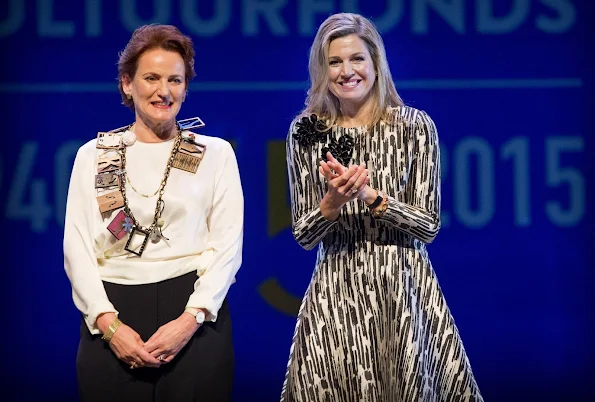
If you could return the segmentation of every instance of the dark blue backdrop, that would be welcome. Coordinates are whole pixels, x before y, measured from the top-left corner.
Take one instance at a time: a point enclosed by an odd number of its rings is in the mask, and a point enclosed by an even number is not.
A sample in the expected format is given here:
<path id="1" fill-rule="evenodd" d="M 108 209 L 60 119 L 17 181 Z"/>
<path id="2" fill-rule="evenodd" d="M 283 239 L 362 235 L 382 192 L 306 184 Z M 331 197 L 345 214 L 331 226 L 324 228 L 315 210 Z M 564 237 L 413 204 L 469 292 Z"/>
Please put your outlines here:
<path id="1" fill-rule="evenodd" d="M 75 150 L 98 132 L 128 124 L 134 116 L 121 105 L 115 82 L 117 53 L 124 47 L 133 29 L 145 22 L 173 23 L 195 39 L 197 76 L 179 118 L 199 116 L 208 124 L 201 132 L 235 142 L 246 199 L 244 263 L 230 292 L 237 360 L 235 401 L 278 401 L 295 321 L 295 312 L 312 273 L 315 253 L 300 250 L 290 232 L 284 142 L 290 120 L 302 107 L 307 85 L 307 54 L 317 26 L 330 12 L 357 11 L 376 20 L 384 38 L 391 67 L 399 91 L 408 104 L 428 111 L 438 126 L 443 158 L 443 229 L 429 251 L 486 401 L 579 401 L 588 393 L 593 370 L 593 248 L 586 238 L 594 222 L 591 206 L 593 197 L 593 79 L 592 42 L 588 42 L 593 3 L 576 0 L 391 0 L 366 2 L 354 0 L 222 0 L 86 1 L 8 0 L 0 5 L 2 147 L 0 151 L 0 204 L 4 258 L 2 273 L 2 327 L 3 387 L 12 401 L 76 400 L 75 360 L 80 322 L 63 269 L 62 234 L 66 191 Z"/>

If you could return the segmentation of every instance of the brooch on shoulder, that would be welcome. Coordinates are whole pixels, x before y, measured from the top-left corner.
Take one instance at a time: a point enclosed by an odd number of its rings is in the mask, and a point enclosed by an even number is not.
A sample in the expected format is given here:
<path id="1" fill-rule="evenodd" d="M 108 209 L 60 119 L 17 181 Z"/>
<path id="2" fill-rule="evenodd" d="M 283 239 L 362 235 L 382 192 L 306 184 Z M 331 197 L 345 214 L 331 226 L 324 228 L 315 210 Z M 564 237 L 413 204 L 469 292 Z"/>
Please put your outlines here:
<path id="1" fill-rule="evenodd" d="M 296 122 L 297 130 L 293 134 L 293 138 L 302 146 L 306 147 L 315 145 L 318 143 L 327 143 L 321 150 L 321 157 L 324 161 L 328 161 L 326 155 L 329 151 L 343 166 L 347 167 L 351 161 L 354 145 L 354 140 L 352 136 L 348 134 L 344 134 L 337 140 L 330 135 L 331 131 L 324 122 L 314 113 L 309 116 L 305 116 Z"/>
<path id="2" fill-rule="evenodd" d="M 306 147 L 315 145 L 317 143 L 322 143 L 326 141 L 329 132 L 327 127 L 322 120 L 319 120 L 317 115 L 313 114 L 309 116 L 305 116 L 296 122 L 297 131 L 291 136 L 302 146 Z"/>

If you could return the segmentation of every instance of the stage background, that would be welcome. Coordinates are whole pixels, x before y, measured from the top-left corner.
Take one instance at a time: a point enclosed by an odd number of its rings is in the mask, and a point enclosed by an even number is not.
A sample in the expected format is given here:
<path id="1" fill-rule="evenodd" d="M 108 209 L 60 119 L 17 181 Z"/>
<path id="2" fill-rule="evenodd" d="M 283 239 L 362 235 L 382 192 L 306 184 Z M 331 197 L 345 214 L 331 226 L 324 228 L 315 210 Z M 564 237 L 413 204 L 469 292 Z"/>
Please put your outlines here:
<path id="1" fill-rule="evenodd" d="M 332 0 L 160 0 L 148 1 L 120 0 L 4 0 L 0 6 L 0 43 L 2 54 L 0 88 L 2 127 L 0 154 L 0 201 L 3 253 L 2 329 L 3 393 L 12 401 L 76 401 L 75 362 L 80 321 L 63 268 L 62 236 L 66 193 L 75 150 L 98 132 L 129 124 L 134 116 L 121 104 L 116 82 L 116 59 L 135 27 L 148 22 L 172 23 L 195 39 L 197 75 L 179 118 L 199 116 L 208 124 L 199 132 L 233 141 L 239 161 L 246 204 L 244 262 L 229 295 L 233 317 L 236 358 L 235 401 L 278 401 L 295 322 L 295 313 L 312 273 L 316 253 L 303 251 L 291 236 L 284 143 L 290 121 L 303 105 L 307 83 L 307 56 L 316 28 L 330 12 L 357 11 L 375 20 L 383 35 L 392 72 L 401 95 L 408 104 L 427 111 L 437 124 L 442 150 L 442 229 L 429 252 L 486 401 L 586 401 L 593 372 L 593 247 L 588 239 L 593 222 L 593 81 L 592 2 L 575 0 L 386 0 L 382 1 Z"/>

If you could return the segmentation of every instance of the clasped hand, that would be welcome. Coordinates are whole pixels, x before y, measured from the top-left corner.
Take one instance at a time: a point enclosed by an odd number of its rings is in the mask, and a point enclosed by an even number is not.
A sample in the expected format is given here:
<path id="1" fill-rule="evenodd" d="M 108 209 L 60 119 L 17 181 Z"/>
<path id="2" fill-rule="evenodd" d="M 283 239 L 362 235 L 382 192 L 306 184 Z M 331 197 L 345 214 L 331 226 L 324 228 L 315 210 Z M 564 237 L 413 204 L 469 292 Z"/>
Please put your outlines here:
<path id="1" fill-rule="evenodd" d="M 340 162 L 334 158 L 330 152 L 327 152 L 327 161 L 320 161 L 319 173 L 324 176 L 328 185 L 328 190 L 321 203 L 321 209 L 324 216 L 328 219 L 334 220 L 338 215 L 341 208 L 348 202 L 362 196 L 364 191 L 369 183 L 368 171 L 364 164 L 358 165 L 353 165 L 348 168 L 342 166 Z"/>
<path id="2" fill-rule="evenodd" d="M 126 324 L 122 324 L 114 334 L 109 344 L 110 347 L 117 357 L 132 368 L 148 367 L 157 368 L 163 364 L 171 362 L 180 351 L 188 342 L 199 326 L 194 318 L 189 314 L 183 313 L 180 317 L 160 327 L 151 337 L 147 342 L 143 341 L 138 333 Z"/>

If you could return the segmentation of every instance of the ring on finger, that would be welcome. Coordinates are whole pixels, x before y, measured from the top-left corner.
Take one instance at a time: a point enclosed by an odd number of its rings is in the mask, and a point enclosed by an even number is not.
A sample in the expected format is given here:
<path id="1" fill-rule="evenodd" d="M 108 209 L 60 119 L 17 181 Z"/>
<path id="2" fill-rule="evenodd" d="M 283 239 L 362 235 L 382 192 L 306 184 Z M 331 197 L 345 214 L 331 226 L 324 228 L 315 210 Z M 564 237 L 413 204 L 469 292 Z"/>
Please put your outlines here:
<path id="1" fill-rule="evenodd" d="M 353 187 L 350 191 L 351 194 L 354 194 L 358 192 L 360 190 L 356 187 Z"/>
<path id="2" fill-rule="evenodd" d="M 162 362 L 165 360 L 165 355 L 162 354 L 158 356 L 158 360 Z"/>
<path id="3" fill-rule="evenodd" d="M 133 361 L 130 366 L 130 368 L 131 370 L 137 368 L 137 363 Z"/>

